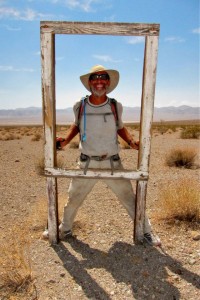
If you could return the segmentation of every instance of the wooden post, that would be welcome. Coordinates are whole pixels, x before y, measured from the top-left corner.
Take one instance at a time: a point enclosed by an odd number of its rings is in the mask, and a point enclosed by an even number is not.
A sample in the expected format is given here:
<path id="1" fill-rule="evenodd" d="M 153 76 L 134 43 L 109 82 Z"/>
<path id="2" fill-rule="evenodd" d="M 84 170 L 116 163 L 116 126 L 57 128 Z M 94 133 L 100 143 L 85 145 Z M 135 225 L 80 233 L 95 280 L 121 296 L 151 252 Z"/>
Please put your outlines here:
<path id="1" fill-rule="evenodd" d="M 147 36 L 145 42 L 144 66 L 143 69 L 143 80 L 142 95 L 141 108 L 140 131 L 140 145 L 138 161 L 138 167 L 139 171 L 145 172 L 149 173 L 149 166 L 151 146 L 151 128 L 153 119 L 154 99 L 155 94 L 156 74 L 157 61 L 158 47 L 158 36 Z M 134 236 L 134 240 L 136 244 L 142 243 L 144 232 L 144 223 L 146 204 L 147 181 L 137 181 L 136 196 L 136 210 L 135 217 Z"/>
<path id="2" fill-rule="evenodd" d="M 45 168 L 50 167 L 56 167 L 56 150 L 55 145 L 56 131 L 55 108 L 55 36 L 50 32 L 45 33 L 41 33 L 41 50 L 42 76 L 42 83 L 43 105 L 43 119 L 44 127 L 45 145 L 44 149 L 45 153 L 44 157 L 45 159 Z M 58 242 L 58 212 L 57 189 L 57 178 L 49 177 L 47 180 L 48 209 L 48 224 L 49 240 L 52 245 Z"/>

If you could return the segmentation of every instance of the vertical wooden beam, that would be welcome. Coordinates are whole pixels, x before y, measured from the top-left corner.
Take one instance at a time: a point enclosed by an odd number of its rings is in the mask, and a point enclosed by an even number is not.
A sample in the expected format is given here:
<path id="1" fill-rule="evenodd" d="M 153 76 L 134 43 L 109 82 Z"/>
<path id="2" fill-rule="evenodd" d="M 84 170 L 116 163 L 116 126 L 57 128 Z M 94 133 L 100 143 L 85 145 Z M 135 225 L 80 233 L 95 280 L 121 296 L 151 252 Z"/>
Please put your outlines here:
<path id="1" fill-rule="evenodd" d="M 55 143 L 56 133 L 55 100 L 55 35 L 47 31 L 44 33 L 41 32 L 41 53 L 42 75 L 42 85 L 43 107 L 43 116 L 44 130 L 45 142 L 44 151 L 45 167 L 56 167 L 56 150 Z M 57 179 L 52 177 L 47 178 L 47 184 L 48 206 L 48 224 L 49 240 L 52 245 L 58 242 L 58 212 L 57 189 Z"/>
<path id="2" fill-rule="evenodd" d="M 147 36 L 145 42 L 144 64 L 143 69 L 143 80 L 142 95 L 141 108 L 140 131 L 140 145 L 138 163 L 138 170 L 148 172 L 149 170 L 149 166 L 151 146 L 151 128 L 153 120 L 154 99 L 155 95 L 156 73 L 157 62 L 158 46 L 158 36 Z M 144 224 L 146 203 L 147 183 L 146 181 L 137 181 L 136 196 L 136 210 L 135 217 L 134 236 L 134 240 L 135 244 L 139 244 L 142 242 L 144 233 Z"/>

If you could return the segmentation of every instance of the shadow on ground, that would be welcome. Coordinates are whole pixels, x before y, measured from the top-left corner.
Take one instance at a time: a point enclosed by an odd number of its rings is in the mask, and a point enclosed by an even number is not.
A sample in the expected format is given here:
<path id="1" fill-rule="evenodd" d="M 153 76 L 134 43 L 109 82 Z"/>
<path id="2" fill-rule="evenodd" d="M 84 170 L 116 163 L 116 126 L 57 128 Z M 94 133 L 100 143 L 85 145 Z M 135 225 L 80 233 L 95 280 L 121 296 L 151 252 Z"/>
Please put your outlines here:
<path id="1" fill-rule="evenodd" d="M 104 269 L 111 274 L 114 280 L 118 283 L 122 282 L 131 287 L 133 299 L 159 299 L 174 300 L 181 299 L 180 293 L 177 287 L 173 283 L 173 274 L 176 278 L 179 277 L 197 288 L 200 288 L 200 277 L 196 274 L 191 272 L 182 266 L 180 262 L 167 255 L 165 255 L 157 249 L 153 247 L 135 246 L 122 242 L 117 242 L 106 252 L 91 247 L 87 244 L 75 238 L 71 238 L 69 242 L 75 252 L 81 254 L 83 259 L 79 261 L 62 242 L 53 247 L 59 257 L 62 261 L 64 266 L 67 271 L 81 287 L 87 298 L 92 299 L 97 299 L 108 300 L 113 298 L 91 277 L 87 270 L 92 269 Z M 168 276 L 167 269 L 172 273 L 172 276 Z"/>

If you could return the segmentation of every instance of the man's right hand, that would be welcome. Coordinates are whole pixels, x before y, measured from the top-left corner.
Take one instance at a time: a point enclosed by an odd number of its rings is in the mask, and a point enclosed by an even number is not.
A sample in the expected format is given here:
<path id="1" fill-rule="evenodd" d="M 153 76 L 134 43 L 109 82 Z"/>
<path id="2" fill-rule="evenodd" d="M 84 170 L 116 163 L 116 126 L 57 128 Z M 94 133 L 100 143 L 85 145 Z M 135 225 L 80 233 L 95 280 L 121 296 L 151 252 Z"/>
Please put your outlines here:
<path id="1" fill-rule="evenodd" d="M 57 137 L 56 140 L 56 148 L 57 150 L 61 150 L 65 145 L 64 141 L 65 143 L 65 139 L 60 137 Z"/>

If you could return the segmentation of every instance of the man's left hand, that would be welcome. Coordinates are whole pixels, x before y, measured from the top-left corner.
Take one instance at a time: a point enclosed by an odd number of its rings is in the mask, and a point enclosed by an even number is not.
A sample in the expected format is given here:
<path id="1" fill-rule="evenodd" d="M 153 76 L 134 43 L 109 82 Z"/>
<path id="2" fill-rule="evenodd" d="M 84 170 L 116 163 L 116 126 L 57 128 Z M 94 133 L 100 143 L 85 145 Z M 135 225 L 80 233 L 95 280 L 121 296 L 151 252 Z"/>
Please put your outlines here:
<path id="1" fill-rule="evenodd" d="M 139 141 L 131 141 L 129 144 L 131 148 L 136 149 L 134 150 L 139 150 Z"/>

